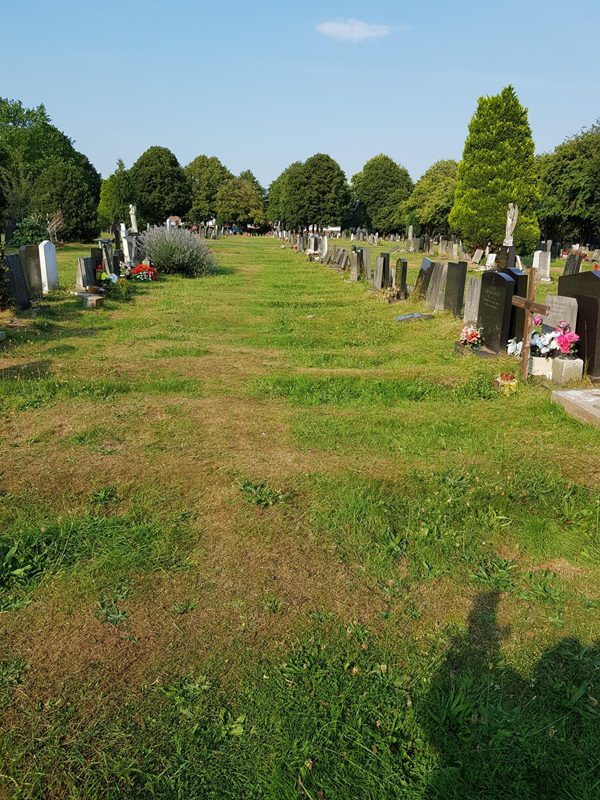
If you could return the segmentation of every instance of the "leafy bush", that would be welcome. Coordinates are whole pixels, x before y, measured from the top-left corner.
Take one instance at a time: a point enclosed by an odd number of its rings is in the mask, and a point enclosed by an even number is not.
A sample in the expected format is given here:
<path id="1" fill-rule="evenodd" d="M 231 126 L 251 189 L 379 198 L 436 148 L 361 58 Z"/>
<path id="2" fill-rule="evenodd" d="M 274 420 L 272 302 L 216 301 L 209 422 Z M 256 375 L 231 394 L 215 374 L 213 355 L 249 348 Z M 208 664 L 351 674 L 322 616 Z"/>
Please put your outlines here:
<path id="1" fill-rule="evenodd" d="M 10 242 L 8 244 L 13 247 L 19 247 L 23 245 L 39 244 L 42 241 L 48 238 L 48 230 L 40 215 L 34 215 L 24 219 L 18 224 Z"/>
<path id="2" fill-rule="evenodd" d="M 215 270 L 217 263 L 215 257 L 209 251 L 204 240 L 196 234 L 184 229 L 160 227 L 153 227 L 142 234 L 142 241 L 141 246 L 144 257 L 150 259 L 152 266 L 160 272 L 169 274 L 179 273 L 193 277 L 211 273 Z"/>

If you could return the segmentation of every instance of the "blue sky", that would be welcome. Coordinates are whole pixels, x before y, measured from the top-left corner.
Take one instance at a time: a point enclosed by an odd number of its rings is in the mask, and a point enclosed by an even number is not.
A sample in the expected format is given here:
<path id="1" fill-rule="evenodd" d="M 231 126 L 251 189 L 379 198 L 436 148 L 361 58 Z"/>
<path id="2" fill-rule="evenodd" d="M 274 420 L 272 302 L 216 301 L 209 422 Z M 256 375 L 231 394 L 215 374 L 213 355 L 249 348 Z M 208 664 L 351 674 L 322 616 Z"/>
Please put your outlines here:
<path id="1" fill-rule="evenodd" d="M 199 2 L 160 3 L 153 0 L 105 0 L 101 3 L 67 0 L 20 0 L 3 6 L 1 96 L 22 100 L 27 107 L 44 103 L 55 125 L 69 135 L 106 178 L 120 156 L 129 167 L 147 147 L 157 144 L 171 148 L 183 166 L 199 154 L 216 155 L 236 174 L 249 167 L 266 186 L 290 163 L 318 152 L 330 153 L 350 177 L 371 157 L 382 151 L 406 166 L 415 180 L 436 160 L 460 157 L 468 125 L 480 95 L 494 94 L 511 82 L 528 110 L 537 152 L 547 151 L 600 116 L 599 69 L 593 35 L 600 28 L 600 3 L 586 0 L 507 0 L 503 2 L 422 0 L 410 5 L 389 0 L 365 2 L 230 2 L 226 4 Z"/>

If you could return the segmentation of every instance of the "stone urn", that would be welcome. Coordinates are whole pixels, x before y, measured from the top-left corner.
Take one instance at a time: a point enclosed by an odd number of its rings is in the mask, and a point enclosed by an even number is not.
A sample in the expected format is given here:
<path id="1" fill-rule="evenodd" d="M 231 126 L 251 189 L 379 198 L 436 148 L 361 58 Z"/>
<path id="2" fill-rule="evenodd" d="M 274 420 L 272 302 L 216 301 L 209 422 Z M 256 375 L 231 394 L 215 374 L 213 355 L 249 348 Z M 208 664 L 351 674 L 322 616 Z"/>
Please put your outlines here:
<path id="1" fill-rule="evenodd" d="M 529 361 L 529 374 L 533 376 L 544 377 L 550 379 L 553 373 L 553 359 L 539 356 L 530 356 Z"/>
<path id="2" fill-rule="evenodd" d="M 552 383 L 556 385 L 563 385 L 575 381 L 581 380 L 583 373 L 584 364 L 582 359 L 578 358 L 564 358 L 558 357 L 553 359 L 552 376 Z"/>

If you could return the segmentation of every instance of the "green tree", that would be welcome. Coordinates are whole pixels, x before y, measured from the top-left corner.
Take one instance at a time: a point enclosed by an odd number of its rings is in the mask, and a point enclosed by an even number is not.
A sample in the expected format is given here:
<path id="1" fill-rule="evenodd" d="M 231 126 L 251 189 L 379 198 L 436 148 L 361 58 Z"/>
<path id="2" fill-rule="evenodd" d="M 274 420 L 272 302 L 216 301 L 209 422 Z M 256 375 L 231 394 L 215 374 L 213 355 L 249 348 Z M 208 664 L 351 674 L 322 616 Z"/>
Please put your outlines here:
<path id="1" fill-rule="evenodd" d="M 64 241 L 91 241 L 99 232 L 97 217 L 97 204 L 79 168 L 71 161 L 53 163 L 42 172 L 35 184 L 35 190 L 37 211 L 43 215 L 51 216 L 61 210 L 64 224 L 57 234 Z"/>
<path id="2" fill-rule="evenodd" d="M 459 165 L 455 200 L 449 219 L 452 229 L 459 233 L 469 248 L 484 247 L 488 241 L 497 247 L 504 241 L 508 203 L 516 203 L 519 208 L 519 217 L 514 236 L 515 246 L 524 253 L 532 252 L 539 237 L 539 229 L 536 211 L 540 197 L 538 172 L 534 154 L 534 146 L 526 110 L 521 105 L 511 85 L 495 96 L 479 98 L 477 110 L 470 123 L 462 160 Z"/>
<path id="3" fill-rule="evenodd" d="M 133 180 L 129 171 L 125 169 L 124 161 L 118 158 L 116 171 L 102 182 L 98 212 L 99 221 L 103 230 L 108 230 L 117 216 L 121 222 L 127 223 L 129 219 L 129 205 L 137 203 Z"/>
<path id="4" fill-rule="evenodd" d="M 221 185 L 217 193 L 217 217 L 221 223 L 230 223 L 245 226 L 264 222 L 264 216 L 262 198 L 256 187 L 250 182 L 237 177 L 232 177 Z"/>
<path id="5" fill-rule="evenodd" d="M 294 162 L 283 172 L 281 177 L 282 181 L 280 202 L 281 220 L 287 227 L 298 228 L 307 224 L 306 191 L 307 187 L 306 174 L 303 162 Z"/>
<path id="6" fill-rule="evenodd" d="M 540 223 L 547 237 L 562 241 L 570 239 L 586 243 L 600 235 L 600 121 L 591 127 L 569 138 L 551 153 L 537 157 L 541 180 L 541 200 L 538 212 Z"/>
<path id="7" fill-rule="evenodd" d="M 393 161 L 389 156 L 381 154 L 368 160 L 362 170 L 352 177 L 352 186 L 356 204 L 358 217 L 364 220 L 364 224 L 381 233 L 390 233 L 399 228 L 398 213 L 400 204 L 409 197 L 413 189 L 413 183 L 406 168 Z"/>
<path id="8" fill-rule="evenodd" d="M 191 207 L 191 193 L 187 178 L 176 157 L 168 148 L 153 146 L 144 152 L 131 168 L 131 175 L 141 216 L 151 224 L 163 224 L 166 218 L 171 215 L 185 216 Z"/>
<path id="9" fill-rule="evenodd" d="M 192 203 L 189 216 L 192 221 L 199 223 L 213 219 L 217 212 L 216 200 L 218 190 L 223 183 L 233 177 L 232 173 L 222 164 L 218 158 L 200 155 L 187 165 L 184 170 L 190 184 Z"/>
<path id="10" fill-rule="evenodd" d="M 310 225 L 314 224 L 320 227 L 341 225 L 347 212 L 350 201 L 350 194 L 345 174 L 335 160 L 328 155 L 319 153 L 312 156 L 303 164 L 304 178 L 306 188 L 303 207 L 304 223 Z"/>
<path id="11" fill-rule="evenodd" d="M 35 183 L 44 170 L 52 164 L 67 162 L 73 163 L 78 169 L 96 202 L 99 200 L 101 177 L 86 156 L 76 150 L 71 139 L 51 124 L 51 120 L 43 105 L 30 109 L 25 108 L 21 102 L 0 98 L 0 141 L 8 156 L 6 170 L 8 185 L 8 202 L 17 219 L 22 219 L 32 214 L 37 204 L 34 192 Z"/>
<path id="12" fill-rule="evenodd" d="M 448 218 L 454 202 L 458 173 L 458 163 L 453 160 L 441 160 L 432 165 L 417 182 L 410 197 L 403 205 L 403 212 L 409 222 L 414 227 L 416 222 L 421 230 L 430 234 L 443 233 L 448 233 Z"/>
<path id="13" fill-rule="evenodd" d="M 265 205 L 267 197 L 267 193 L 265 189 L 254 175 L 250 169 L 240 172 L 239 179 L 247 181 L 253 184 L 259 193 L 262 199 L 263 205 L 263 209 Z"/>

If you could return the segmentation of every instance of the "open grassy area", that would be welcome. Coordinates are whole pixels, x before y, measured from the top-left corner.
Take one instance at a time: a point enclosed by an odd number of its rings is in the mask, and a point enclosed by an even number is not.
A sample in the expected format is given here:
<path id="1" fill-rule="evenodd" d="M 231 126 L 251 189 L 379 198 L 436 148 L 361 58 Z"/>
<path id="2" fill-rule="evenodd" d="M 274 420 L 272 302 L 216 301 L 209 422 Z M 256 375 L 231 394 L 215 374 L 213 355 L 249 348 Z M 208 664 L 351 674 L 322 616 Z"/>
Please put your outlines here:
<path id="1" fill-rule="evenodd" d="M 445 313 L 428 322 L 396 323 L 393 316 L 423 309 L 423 303 L 383 304 L 372 291 L 269 240 L 233 238 L 213 243 L 222 267 L 215 277 L 192 280 L 177 277 L 137 288 L 131 302 L 108 301 L 100 311 L 85 311 L 64 291 L 28 313 L 0 315 L 11 342 L 0 358 L 0 796 L 19 798 L 248 798 L 334 800 L 389 798 L 597 798 L 600 794 L 600 431 L 571 419 L 550 402 L 549 387 L 528 384 L 510 399 L 492 390 L 491 379 L 516 362 L 458 356 L 453 348 L 462 324 Z M 58 252 L 61 284 L 74 287 L 76 258 L 87 249 L 68 246 Z M 409 256 L 409 283 L 414 281 L 422 256 Z"/>

